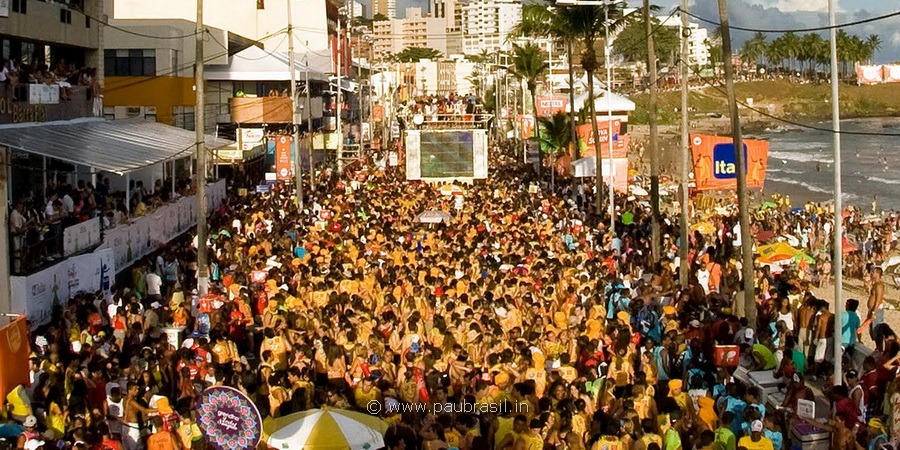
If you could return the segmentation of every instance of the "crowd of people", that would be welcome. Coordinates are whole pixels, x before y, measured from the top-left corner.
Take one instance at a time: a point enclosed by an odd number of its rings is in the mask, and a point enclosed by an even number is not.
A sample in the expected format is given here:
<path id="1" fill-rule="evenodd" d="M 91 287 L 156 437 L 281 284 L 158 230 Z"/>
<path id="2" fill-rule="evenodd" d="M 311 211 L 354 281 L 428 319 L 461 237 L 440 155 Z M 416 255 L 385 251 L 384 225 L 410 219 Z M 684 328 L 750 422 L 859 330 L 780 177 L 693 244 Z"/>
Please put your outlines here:
<path id="1" fill-rule="evenodd" d="M 210 218 L 210 292 L 197 296 L 195 241 L 178 242 L 129 270 L 108 293 L 80 295 L 55 309 L 52 322 L 32 333 L 31 383 L 8 394 L 7 425 L 25 430 L 13 439 L 18 449 L 61 448 L 110 450 L 207 448 L 192 406 L 199 393 L 208 386 L 230 386 L 247 394 L 267 418 L 327 405 L 378 414 L 389 426 L 384 440 L 388 449 L 459 450 L 688 450 L 773 450 L 791 448 L 792 428 L 831 431 L 834 449 L 879 449 L 900 442 L 900 384 L 895 376 L 900 360 L 900 343 L 883 318 L 885 288 L 879 268 L 869 270 L 868 316 L 849 320 L 860 300 L 848 300 L 844 380 L 829 380 L 835 307 L 812 293 L 813 283 L 797 270 L 756 269 L 757 324 L 736 316 L 741 274 L 733 216 L 713 217 L 717 230 L 712 236 L 693 232 L 689 243 L 678 242 L 677 216 L 663 216 L 661 259 L 650 254 L 650 212 L 633 199 L 619 198 L 630 219 L 611 234 L 601 219 L 578 205 L 591 205 L 590 194 L 560 181 L 557 194 L 535 187 L 534 173 L 516 162 L 514 146 L 501 143 L 491 151 L 491 177 L 464 188 L 463 201 L 441 194 L 437 186 L 403 180 L 402 174 L 362 164 L 341 177 L 328 171 L 310 188 L 303 210 L 298 209 L 288 186 L 276 183 L 266 194 L 231 195 Z M 828 252 L 829 212 L 811 207 L 804 211 L 770 209 L 754 220 L 755 230 L 802 236 L 804 247 Z M 760 388 L 733 376 L 738 368 L 772 371 L 781 381 L 782 402 L 766 399 Z M 822 421 L 797 416 L 799 401 L 818 399 L 832 406 Z M 859 363 L 852 357 L 852 347 L 870 325 L 877 349 Z M 690 245 L 691 278 L 685 286 L 678 283 L 676 259 L 680 245 Z M 416 216 L 429 209 L 447 212 L 450 219 L 439 224 L 419 224 Z M 433 405 L 497 405 L 472 411 L 436 411 Z M 735 365 L 716 357 L 719 345 L 737 349 Z M 178 342 L 172 342 L 163 327 L 182 329 Z M 871 258 L 895 244 L 872 245 Z"/>

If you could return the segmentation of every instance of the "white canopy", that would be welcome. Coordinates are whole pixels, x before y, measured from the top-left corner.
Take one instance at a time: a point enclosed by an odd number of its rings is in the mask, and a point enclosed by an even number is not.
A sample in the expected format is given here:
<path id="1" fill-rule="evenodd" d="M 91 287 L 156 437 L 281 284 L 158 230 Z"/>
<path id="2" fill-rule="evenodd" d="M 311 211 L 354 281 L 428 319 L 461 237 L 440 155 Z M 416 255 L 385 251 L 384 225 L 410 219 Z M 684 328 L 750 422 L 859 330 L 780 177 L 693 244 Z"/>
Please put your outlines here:
<path id="1" fill-rule="evenodd" d="M 607 111 L 611 108 L 612 112 L 631 112 L 635 110 L 636 104 L 626 97 L 613 92 L 608 98 L 605 91 L 598 92 L 599 96 L 594 99 L 594 105 L 595 109 L 598 113 Z M 584 106 L 589 96 L 588 91 L 576 96 L 573 106 L 575 112 L 579 112 Z"/>
<path id="2" fill-rule="evenodd" d="M 65 121 L 0 125 L 0 145 L 120 175 L 158 163 L 189 156 L 195 151 L 195 132 L 143 119 L 107 120 L 100 118 L 85 118 Z M 205 140 L 207 148 L 211 150 L 226 146 L 233 142 L 207 135 Z"/>

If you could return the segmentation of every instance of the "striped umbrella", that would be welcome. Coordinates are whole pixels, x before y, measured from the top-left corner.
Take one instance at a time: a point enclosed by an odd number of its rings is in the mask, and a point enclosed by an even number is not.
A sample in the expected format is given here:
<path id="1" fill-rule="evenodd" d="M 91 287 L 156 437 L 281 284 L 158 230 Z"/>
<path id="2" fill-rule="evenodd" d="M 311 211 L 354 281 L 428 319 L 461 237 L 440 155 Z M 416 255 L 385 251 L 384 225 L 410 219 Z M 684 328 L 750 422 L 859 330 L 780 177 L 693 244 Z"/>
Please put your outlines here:
<path id="1" fill-rule="evenodd" d="M 388 425 L 378 418 L 361 413 L 325 407 L 321 409 L 314 409 L 300 412 L 272 420 L 264 424 L 264 430 L 268 437 L 267 443 L 270 448 L 290 450 L 298 449 L 319 450 L 376 450 L 385 446 L 383 437 Z"/>

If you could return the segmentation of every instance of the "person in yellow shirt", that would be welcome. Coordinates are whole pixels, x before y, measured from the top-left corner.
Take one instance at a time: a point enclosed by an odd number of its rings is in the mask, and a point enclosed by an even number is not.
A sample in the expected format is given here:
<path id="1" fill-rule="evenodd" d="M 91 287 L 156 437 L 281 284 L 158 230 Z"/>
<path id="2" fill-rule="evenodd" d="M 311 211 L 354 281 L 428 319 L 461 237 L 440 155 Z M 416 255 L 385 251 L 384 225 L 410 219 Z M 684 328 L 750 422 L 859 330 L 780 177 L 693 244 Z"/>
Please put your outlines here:
<path id="1" fill-rule="evenodd" d="M 517 438 L 514 450 L 543 450 L 544 440 L 541 434 L 543 423 L 538 419 L 532 419 L 527 430 Z M 612 450 L 623 450 L 621 449 L 609 449 Z"/>
<path id="2" fill-rule="evenodd" d="M 176 433 L 178 436 L 184 449 L 189 449 L 192 447 L 192 443 L 201 440 L 203 436 L 199 427 L 192 419 L 188 413 L 182 416 L 181 422 L 177 428 Z"/>
<path id="3" fill-rule="evenodd" d="M 751 433 L 749 436 L 745 436 L 739 439 L 738 443 L 738 447 L 748 450 L 773 450 L 773 446 L 772 441 L 767 438 L 763 435 L 763 422 L 759 420 L 754 420 L 751 424 Z"/>

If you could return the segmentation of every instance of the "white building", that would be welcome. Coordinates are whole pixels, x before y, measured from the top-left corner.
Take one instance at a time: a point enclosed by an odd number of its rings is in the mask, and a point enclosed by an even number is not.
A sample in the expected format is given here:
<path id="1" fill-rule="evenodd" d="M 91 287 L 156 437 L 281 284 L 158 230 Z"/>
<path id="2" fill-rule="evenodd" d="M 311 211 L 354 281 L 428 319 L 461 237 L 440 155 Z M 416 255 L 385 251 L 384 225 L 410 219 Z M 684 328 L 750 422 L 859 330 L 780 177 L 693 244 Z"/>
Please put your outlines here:
<path id="1" fill-rule="evenodd" d="M 507 37 L 514 26 L 521 20 L 522 4 L 519 0 L 474 0 L 462 7 L 462 31 L 463 35 L 462 50 L 465 55 L 476 55 L 484 52 L 491 53 L 503 50 L 508 50 L 511 46 L 507 41 Z"/>
<path id="2" fill-rule="evenodd" d="M 352 18 L 361 17 L 367 17 L 367 10 L 366 5 L 356 1 L 351 1 L 352 9 Z"/>
<path id="3" fill-rule="evenodd" d="M 690 32 L 688 39 L 688 61 L 691 66 L 706 66 L 709 62 L 710 54 L 709 47 L 706 42 L 708 38 L 708 30 L 700 27 L 699 24 L 691 22 L 689 18 L 688 25 Z M 682 25 L 680 14 L 674 14 L 670 16 L 657 17 L 663 26 L 677 28 L 681 37 L 680 31 Z"/>
<path id="4" fill-rule="evenodd" d="M 436 18 L 423 15 L 421 8 L 417 7 L 406 8 L 405 19 L 391 19 L 383 21 L 377 21 L 373 23 L 374 51 L 376 58 L 398 53 L 409 47 L 418 47 L 435 49 L 445 56 L 448 54 L 446 34 L 446 20 L 442 18 Z"/>

